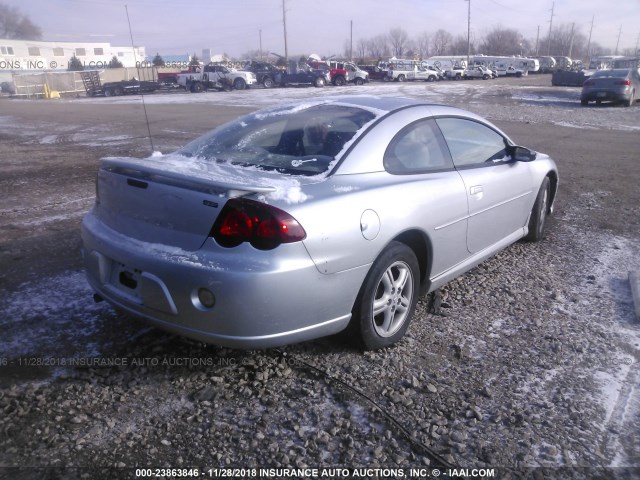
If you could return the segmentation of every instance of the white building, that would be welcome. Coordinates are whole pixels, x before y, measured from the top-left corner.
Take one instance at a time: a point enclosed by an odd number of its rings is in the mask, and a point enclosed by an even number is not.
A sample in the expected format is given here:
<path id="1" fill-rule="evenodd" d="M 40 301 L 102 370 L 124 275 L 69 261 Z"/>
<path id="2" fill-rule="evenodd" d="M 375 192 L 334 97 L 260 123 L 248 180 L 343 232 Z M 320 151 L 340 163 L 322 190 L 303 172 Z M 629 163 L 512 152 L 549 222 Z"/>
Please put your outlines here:
<path id="1" fill-rule="evenodd" d="M 109 43 L 71 42 L 56 42 L 4 39 L 0 39 L 0 74 L 5 73 L 32 71 L 66 71 L 70 60 L 75 55 L 87 69 L 103 69 L 108 67 L 109 63 L 114 56 L 126 67 L 136 67 L 136 62 L 144 62 L 146 58 L 145 47 L 125 47 L 113 46 Z"/>

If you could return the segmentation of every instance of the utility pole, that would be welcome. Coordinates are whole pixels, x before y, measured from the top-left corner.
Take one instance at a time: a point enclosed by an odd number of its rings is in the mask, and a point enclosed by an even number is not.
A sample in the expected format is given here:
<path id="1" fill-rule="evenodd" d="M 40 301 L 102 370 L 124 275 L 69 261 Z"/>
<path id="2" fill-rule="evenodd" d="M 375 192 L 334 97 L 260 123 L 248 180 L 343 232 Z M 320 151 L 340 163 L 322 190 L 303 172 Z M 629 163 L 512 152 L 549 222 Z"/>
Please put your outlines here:
<path id="1" fill-rule="evenodd" d="M 282 0 L 283 25 L 284 29 L 284 41 L 285 61 L 286 67 L 288 70 L 288 56 L 287 37 L 286 18 L 286 14 L 285 1 L 287 0 Z"/>
<path id="2" fill-rule="evenodd" d="M 470 32 L 471 12 L 471 0 L 464 0 L 468 2 L 468 28 L 467 49 L 467 68 L 469 67 L 470 61 L 470 52 L 471 54 L 470 45 Z"/>
<path id="3" fill-rule="evenodd" d="M 620 27 L 617 41 L 614 55 L 617 55 L 618 53 L 618 51 L 619 43 L 622 31 L 622 24 Z"/>
<path id="4" fill-rule="evenodd" d="M 551 13 L 549 30 L 548 39 L 548 43 L 547 56 L 549 56 L 550 55 L 551 39 L 552 25 L 554 13 L 554 10 L 555 2 L 552 2 L 552 6 Z"/>
<path id="5" fill-rule="evenodd" d="M 260 60 L 263 60 L 262 47 L 262 31 L 260 28 L 259 33 L 259 54 Z"/>
<path id="6" fill-rule="evenodd" d="M 353 61 L 353 20 L 351 20 L 350 23 L 350 56 L 350 61 Z"/>
<path id="7" fill-rule="evenodd" d="M 590 46 L 592 35 L 593 28 L 594 24 L 594 19 L 595 17 L 593 15 L 592 19 L 589 36 L 588 40 L 587 51 L 587 58 L 589 58 L 589 60 L 591 56 L 590 53 Z"/>
<path id="8" fill-rule="evenodd" d="M 537 29 L 537 33 L 535 51 L 535 56 L 537 57 L 539 54 L 538 48 L 539 46 L 539 39 L 540 31 L 540 27 L 538 24 Z"/>
<path id="9" fill-rule="evenodd" d="M 567 57 L 571 58 L 573 44 L 574 38 L 574 33 L 575 23 L 576 22 L 572 23 L 572 27 L 570 39 L 570 43 Z"/>
<path id="10" fill-rule="evenodd" d="M 639 44 L 640 46 L 640 34 L 639 32 L 637 39 L 635 49 L 635 55 L 640 55 Z"/>

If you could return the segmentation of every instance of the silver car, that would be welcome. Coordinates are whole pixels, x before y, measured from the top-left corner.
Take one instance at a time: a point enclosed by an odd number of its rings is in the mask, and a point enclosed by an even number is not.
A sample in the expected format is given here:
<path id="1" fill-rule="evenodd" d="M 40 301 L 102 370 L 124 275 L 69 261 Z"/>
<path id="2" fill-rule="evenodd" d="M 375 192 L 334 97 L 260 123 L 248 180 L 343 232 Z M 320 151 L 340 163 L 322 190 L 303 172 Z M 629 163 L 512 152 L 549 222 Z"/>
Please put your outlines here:
<path id="1" fill-rule="evenodd" d="M 394 344 L 406 333 L 419 295 L 433 291 L 519 239 L 540 240 L 557 191 L 558 175 L 555 163 L 547 156 L 516 145 L 500 129 L 476 115 L 453 107 L 426 104 L 408 99 L 355 96 L 316 100 L 259 111 L 222 126 L 172 154 L 141 159 L 104 158 L 98 171 L 96 204 L 82 222 L 83 252 L 88 280 L 99 297 L 162 328 L 209 343 L 240 348 L 272 347 L 330 335 L 351 326 L 362 346 L 370 350 Z"/>
<path id="2" fill-rule="evenodd" d="M 636 96 L 640 91 L 640 72 L 636 69 L 615 69 L 611 70 L 600 70 L 595 72 L 584 82 L 581 94 L 581 105 L 586 106 L 590 101 L 595 101 L 598 105 L 603 101 L 619 102 L 628 107 L 632 106 L 638 97 Z"/>

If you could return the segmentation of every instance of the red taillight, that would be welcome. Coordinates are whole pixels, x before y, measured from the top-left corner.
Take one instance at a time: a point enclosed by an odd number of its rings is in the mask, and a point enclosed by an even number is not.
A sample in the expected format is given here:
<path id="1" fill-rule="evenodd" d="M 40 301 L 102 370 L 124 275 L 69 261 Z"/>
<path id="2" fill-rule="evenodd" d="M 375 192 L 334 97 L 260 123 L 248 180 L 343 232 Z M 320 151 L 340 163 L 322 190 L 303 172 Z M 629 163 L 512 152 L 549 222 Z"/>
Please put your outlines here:
<path id="1" fill-rule="evenodd" d="M 631 84 L 630 80 L 628 79 L 624 80 L 622 80 L 614 82 L 615 85 L 619 85 L 630 86 Z"/>
<path id="2" fill-rule="evenodd" d="M 290 243 L 300 241 L 306 238 L 306 233 L 300 224 L 287 213 L 275 207 L 248 199 L 231 199 L 226 203 L 211 230 L 210 234 L 221 246 L 229 248 L 237 246 L 244 242 L 248 242 L 257 249 L 264 250 L 273 249 L 283 243 Z"/>

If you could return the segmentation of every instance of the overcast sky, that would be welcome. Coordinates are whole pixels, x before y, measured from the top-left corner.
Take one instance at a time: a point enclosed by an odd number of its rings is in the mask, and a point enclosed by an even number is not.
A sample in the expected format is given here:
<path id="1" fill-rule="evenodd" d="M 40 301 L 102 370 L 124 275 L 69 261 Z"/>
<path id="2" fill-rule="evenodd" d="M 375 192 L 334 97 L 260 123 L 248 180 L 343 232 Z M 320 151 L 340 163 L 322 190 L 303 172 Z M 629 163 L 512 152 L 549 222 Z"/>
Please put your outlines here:
<path id="1" fill-rule="evenodd" d="M 117 46 L 131 45 L 125 8 L 127 4 L 135 45 L 145 46 L 150 56 L 158 52 L 162 55 L 194 53 L 200 56 L 203 48 L 210 48 L 215 52 L 236 56 L 259 48 L 261 32 L 263 50 L 284 54 L 282 0 L 0 0 L 18 8 L 43 30 L 43 39 L 49 41 L 83 41 L 108 42 Z M 357 40 L 388 33 L 391 28 L 402 27 L 412 38 L 443 28 L 455 36 L 467 34 L 467 0 L 285 0 L 289 55 L 317 53 L 321 55 L 341 54 L 350 34 L 350 21 L 353 21 L 354 49 Z M 605 47 L 615 48 L 621 27 L 620 49 L 636 47 L 640 33 L 640 0 L 471 0 L 471 23 L 472 39 L 479 40 L 496 26 L 516 29 L 534 43 L 540 26 L 540 38 L 548 34 L 552 3 L 555 3 L 553 26 L 573 23 L 587 37 L 594 17 L 592 40 Z"/>

